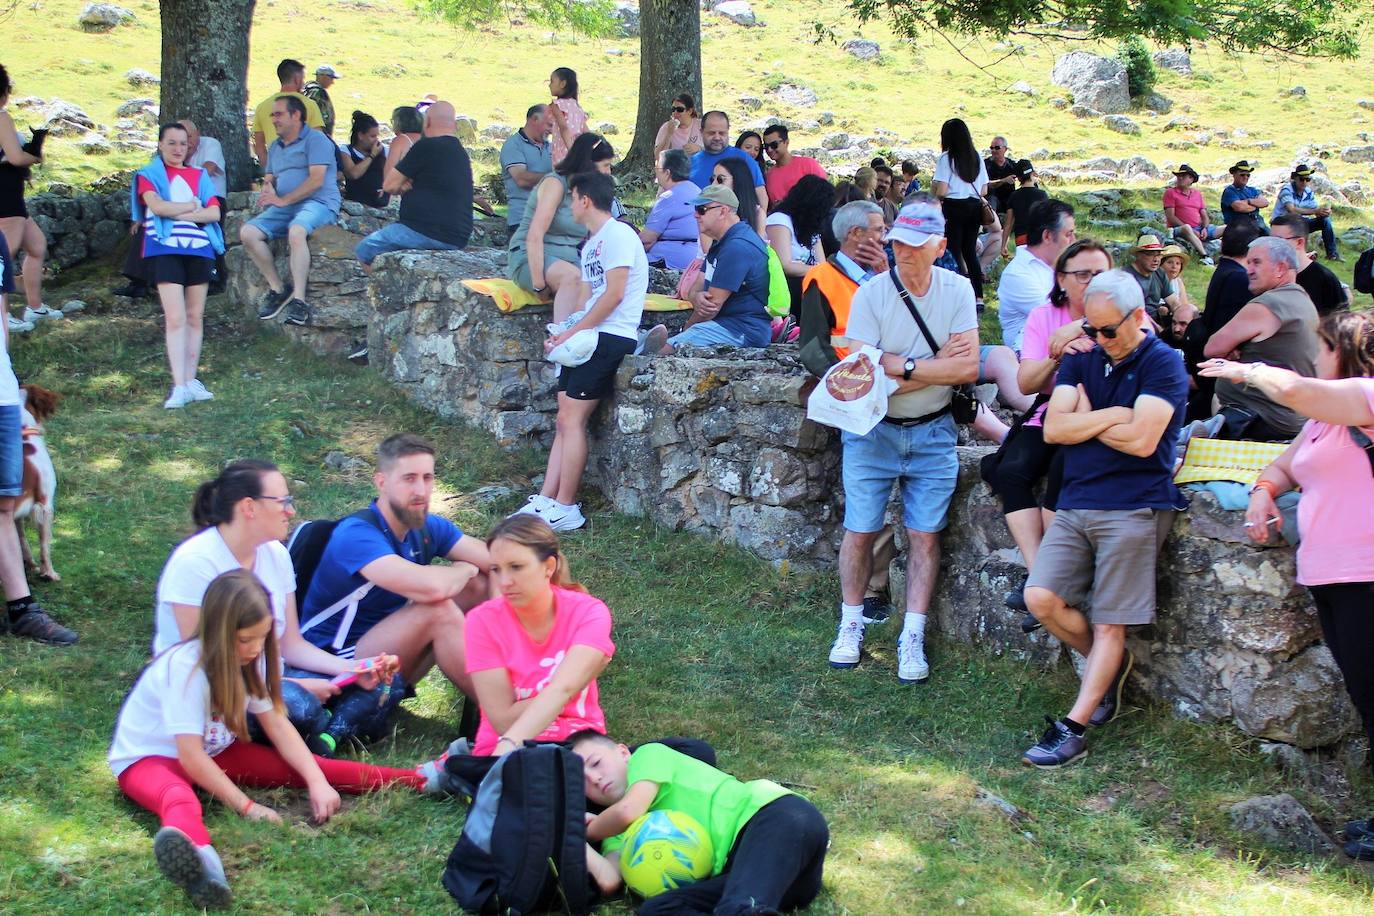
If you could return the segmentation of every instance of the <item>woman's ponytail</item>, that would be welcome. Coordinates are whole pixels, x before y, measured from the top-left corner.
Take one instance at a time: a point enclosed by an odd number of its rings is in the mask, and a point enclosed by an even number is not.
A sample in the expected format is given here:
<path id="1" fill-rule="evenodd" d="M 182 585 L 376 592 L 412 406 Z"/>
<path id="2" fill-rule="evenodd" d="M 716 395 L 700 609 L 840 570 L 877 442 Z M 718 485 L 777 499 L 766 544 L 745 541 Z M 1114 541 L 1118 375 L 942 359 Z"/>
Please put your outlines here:
<path id="1" fill-rule="evenodd" d="M 216 478 L 199 485 L 193 498 L 192 519 L 198 531 L 232 521 L 235 504 L 245 498 L 259 498 L 262 494 L 262 478 L 264 474 L 278 471 L 277 466 L 270 462 L 253 459 L 244 459 L 229 463 Z"/>

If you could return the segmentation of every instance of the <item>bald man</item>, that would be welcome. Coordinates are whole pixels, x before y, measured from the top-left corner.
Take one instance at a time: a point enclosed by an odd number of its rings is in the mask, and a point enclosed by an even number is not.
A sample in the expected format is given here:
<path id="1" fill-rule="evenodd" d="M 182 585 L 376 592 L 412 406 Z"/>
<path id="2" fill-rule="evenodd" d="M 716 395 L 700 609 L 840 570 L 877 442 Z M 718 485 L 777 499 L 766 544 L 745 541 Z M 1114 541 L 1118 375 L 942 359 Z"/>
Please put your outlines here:
<path id="1" fill-rule="evenodd" d="M 471 166 L 468 154 L 456 135 L 456 115 L 452 103 L 440 100 L 430 105 L 425 114 L 422 137 L 383 181 L 383 191 L 401 195 L 399 220 L 369 235 L 357 245 L 356 255 L 368 273 L 376 256 L 387 252 L 412 249 L 433 250 L 454 250 L 464 248 L 471 234 L 473 195 Z"/>

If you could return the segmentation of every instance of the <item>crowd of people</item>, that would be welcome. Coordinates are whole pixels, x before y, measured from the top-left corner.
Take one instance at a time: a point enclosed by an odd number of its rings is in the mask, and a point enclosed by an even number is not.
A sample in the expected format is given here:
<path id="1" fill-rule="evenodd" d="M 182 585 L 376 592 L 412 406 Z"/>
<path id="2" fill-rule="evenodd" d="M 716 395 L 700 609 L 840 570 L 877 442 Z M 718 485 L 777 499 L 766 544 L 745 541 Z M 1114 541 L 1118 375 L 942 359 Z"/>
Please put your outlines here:
<path id="1" fill-rule="evenodd" d="M 162 820 L 153 848 L 160 869 L 202 906 L 226 904 L 229 883 L 202 821 L 196 786 L 248 819 L 279 817 L 243 792 L 252 786 L 305 786 L 319 821 L 338 810 L 338 794 L 396 785 L 430 793 L 443 787 L 444 758 L 401 771 L 336 760 L 337 753 L 384 735 L 395 708 L 433 667 L 481 707 L 479 728 L 445 754 L 504 755 L 530 741 L 568 742 L 586 764 L 588 798 L 606 809 L 588 824 L 589 840 L 611 839 L 677 789 L 731 779 L 661 744 L 631 751 L 608 737 L 596 680 L 614 656 L 610 610 L 571 579 L 557 536 L 587 524 L 577 497 L 588 454 L 587 425 L 626 355 L 666 356 L 686 347 L 760 348 L 795 339 L 804 366 L 820 378 L 857 347 L 873 347 L 893 388 L 884 416 L 868 433 L 841 433 L 843 506 L 839 622 L 828 665 L 849 670 L 861 664 L 867 631 L 895 614 L 887 578 L 897 543 L 886 513 L 896 483 L 908 548 L 896 677 L 906 685 L 930 681 L 925 626 L 958 471 L 954 406 L 960 387 L 987 381 L 1018 418 L 1010 427 L 982 405 L 970 421 L 998 449 L 985 469 L 1027 573 L 1005 600 L 1027 634 L 1043 628 L 1083 658 L 1078 696 L 1019 759 L 1043 770 L 1071 764 L 1087 754 L 1087 732 L 1116 718 L 1134 662 L 1125 635 L 1156 618 L 1156 561 L 1176 513 L 1187 505 L 1173 475 L 1191 436 L 1292 443 L 1251 489 L 1246 530 L 1261 544 L 1283 529 L 1275 498 L 1300 488 L 1298 582 L 1310 588 L 1326 639 L 1367 732 L 1374 740 L 1374 662 L 1367 611 L 1374 594 L 1374 531 L 1364 510 L 1374 495 L 1374 321 L 1306 247 L 1319 232 L 1329 261 L 1339 259 L 1328 208 L 1311 191 L 1312 169 L 1299 164 L 1273 204 L 1248 183 L 1254 167 L 1237 161 L 1213 222 L 1192 167 L 1183 164 L 1160 201 L 1171 244 L 1143 233 L 1117 265 L 1107 244 L 1078 236 L 1073 207 L 1039 188 L 1034 166 L 995 136 L 984 158 L 961 118 L 946 120 L 928 190 L 914 163 L 876 160 L 836 186 L 820 162 L 792 151 L 786 125 L 731 136 L 730 117 L 679 94 L 654 140 L 657 197 L 642 227 L 632 225 L 616 197 L 611 142 L 588 129 L 575 71 L 560 67 L 500 152 L 509 228 L 507 279 L 553 304 L 546 353 L 557 368 L 557 423 L 541 491 L 479 541 L 428 510 L 435 481 L 434 446 L 412 435 L 391 436 L 378 450 L 375 502 L 331 528 L 307 574 L 283 544 L 295 510 L 285 477 L 267 461 L 235 461 L 195 494 L 196 534 L 174 550 L 158 583 L 151 662 L 123 706 L 109 758 L 121 790 Z M 389 147 L 372 115 L 353 111 L 347 142 L 334 142 L 333 66 L 306 85 L 304 65 L 288 59 L 277 68 L 280 90 L 255 107 L 253 144 L 264 172 L 259 212 L 239 236 L 269 288 L 258 316 L 308 323 L 309 237 L 352 199 L 376 207 L 399 195 L 399 218 L 356 246 L 365 271 L 386 251 L 462 249 L 472 235 L 473 178 L 451 104 L 436 97 L 392 111 Z M 160 127 L 157 153 L 130 188 L 140 279 L 156 289 L 164 311 L 173 408 L 214 397 L 197 378 L 205 301 L 223 251 L 224 163 L 219 145 L 183 120 Z M 818 892 L 827 828 L 813 806 L 783 788 L 748 784 L 714 878 L 649 906 L 729 913 L 804 905 Z M 13 288 L 13 251 L 25 254 L 26 319 L 41 315 L 42 235 L 23 211 L 23 170 L 41 160 L 41 135 L 22 145 L 4 106 L 12 87 L 0 68 L 0 294 Z M 19 433 L 17 386 L 0 394 L 0 565 L 11 633 L 63 645 L 77 641 L 27 593 L 10 523 Z M 690 314 L 682 331 L 642 327 L 651 264 L 677 268 Z M 996 290 L 1001 341 L 983 342 L 984 271 L 1006 257 Z M 588 852 L 588 868 L 606 891 L 618 885 L 609 844 Z M 1194 257 L 1209 265 L 1218 257 L 1204 297 L 1190 297 L 1182 272 Z M 1348 826 L 1351 854 L 1374 859 L 1374 823 Z M 287 237 L 289 277 L 279 276 L 269 241 Z M 787 831 L 798 840 L 786 857 L 769 847 Z"/>

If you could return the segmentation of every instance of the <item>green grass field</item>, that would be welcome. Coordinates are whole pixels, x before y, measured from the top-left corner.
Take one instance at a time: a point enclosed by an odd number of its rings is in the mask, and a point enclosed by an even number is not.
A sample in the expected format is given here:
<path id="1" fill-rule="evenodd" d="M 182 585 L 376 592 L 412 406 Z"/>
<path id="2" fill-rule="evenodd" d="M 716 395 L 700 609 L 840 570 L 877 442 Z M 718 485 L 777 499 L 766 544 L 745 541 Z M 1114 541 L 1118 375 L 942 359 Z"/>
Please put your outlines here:
<path id="1" fill-rule="evenodd" d="M 612 731 L 630 741 L 679 732 L 704 737 L 718 748 L 723 766 L 745 778 L 769 776 L 808 794 L 830 820 L 833 836 L 824 894 L 810 913 L 1035 913 L 1101 909 L 1125 913 L 1361 912 L 1374 905 L 1374 880 L 1364 870 L 1249 846 L 1229 828 L 1224 807 L 1247 796 L 1291 790 L 1329 827 L 1374 805 L 1374 785 L 1361 781 L 1349 795 L 1326 795 L 1276 771 L 1251 741 L 1228 729 L 1182 723 L 1164 708 L 1134 709 L 1095 737 L 1087 762 L 1063 773 L 1027 772 L 1017 755 L 1038 736 L 1041 714 L 1061 711 L 1076 689 L 1072 671 L 1046 672 L 936 642 L 933 681 L 923 688 L 901 688 L 893 677 L 895 625 L 869 639 L 874 659 L 851 673 L 826 668 L 838 584 L 833 575 L 787 577 L 736 549 L 660 529 L 593 504 L 590 529 L 567 538 L 573 571 L 613 608 L 618 653 L 600 683 Z M 369 497 L 369 474 L 326 469 L 322 458 L 333 448 L 366 458 L 379 439 L 402 428 L 432 436 L 442 449 L 435 509 L 478 533 L 515 504 L 481 507 L 468 495 L 481 484 L 505 484 L 524 494 L 541 456 L 500 454 L 485 434 L 439 421 L 411 406 L 368 370 L 322 361 L 276 337 L 212 318 L 202 376 L 218 398 L 174 413 L 160 409 L 166 374 L 155 307 L 115 310 L 95 291 L 110 279 L 90 270 L 64 279 L 93 305 L 82 317 L 16 339 L 14 358 L 19 373 L 68 397 L 47 432 L 60 480 L 55 557 L 63 581 L 36 587 L 41 600 L 83 637 L 68 651 L 0 639 L 0 912 L 183 912 L 182 896 L 158 876 L 149 850 L 156 823 L 121 797 L 104 761 L 119 703 L 147 656 L 155 582 L 170 548 L 188 533 L 192 489 L 231 456 L 266 456 L 283 466 L 304 518 L 338 516 Z M 282 790 L 259 797 L 291 813 L 288 827 L 251 824 L 208 802 L 208 821 L 244 912 L 413 913 L 452 910 L 438 877 L 464 818 L 461 804 L 390 792 L 354 801 L 324 829 L 309 826 L 302 794 Z M 394 737 L 372 751 L 377 761 L 408 766 L 434 753 L 453 735 L 459 707 L 448 683 L 432 676 L 402 709 Z M 1014 820 L 979 799 L 984 789 L 1024 811 Z M 230 309 L 216 299 L 212 317 Z"/>

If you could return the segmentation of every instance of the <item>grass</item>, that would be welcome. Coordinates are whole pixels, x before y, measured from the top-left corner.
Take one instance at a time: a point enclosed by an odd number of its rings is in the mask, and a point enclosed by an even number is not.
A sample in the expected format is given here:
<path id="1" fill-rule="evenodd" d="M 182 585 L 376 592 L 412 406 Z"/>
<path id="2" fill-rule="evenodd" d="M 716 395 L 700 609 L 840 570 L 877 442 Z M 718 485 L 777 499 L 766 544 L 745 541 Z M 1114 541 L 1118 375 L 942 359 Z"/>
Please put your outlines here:
<path id="1" fill-rule="evenodd" d="M 1251 795 L 1292 791 L 1328 826 L 1374 805 L 1374 785 L 1359 783 L 1349 797 L 1325 797 L 1273 768 L 1250 740 L 1227 728 L 1178 722 L 1166 708 L 1137 708 L 1098 735 L 1086 763 L 1062 773 L 1027 772 L 1017 755 L 1038 736 L 1040 714 L 1065 709 L 1077 683 L 1068 669 L 1049 672 L 937 642 L 931 647 L 935 676 L 925 688 L 901 688 L 893 675 L 893 625 L 871 638 L 875 658 L 852 673 L 825 667 L 838 585 L 833 575 L 786 575 L 739 550 L 594 508 L 589 530 L 566 538 L 574 572 L 614 610 L 617 656 L 600 683 L 613 733 L 630 741 L 683 732 L 710 740 L 732 773 L 781 780 L 810 796 L 828 817 L 833 836 L 824 894 L 809 913 L 1041 913 L 1097 908 L 1126 913 L 1360 912 L 1374 907 L 1374 880 L 1363 870 L 1249 846 L 1229 829 L 1224 807 Z M 109 279 L 91 270 L 64 278 L 93 305 L 83 317 L 18 338 L 13 356 L 19 373 L 68 397 L 47 430 L 60 481 L 55 556 L 62 582 L 38 587 L 39 598 L 83 635 L 76 648 L 60 651 L 10 639 L 0 640 L 0 910 L 13 913 L 185 911 L 182 897 L 156 874 L 149 848 L 155 822 L 121 797 L 104 761 L 118 705 L 146 659 L 155 582 L 170 548 L 186 534 L 193 487 L 232 456 L 266 456 L 283 466 L 304 518 L 343 515 L 369 497 L 369 474 L 328 469 L 322 459 L 330 449 L 367 457 L 380 438 L 401 428 L 421 432 L 439 443 L 442 486 L 434 508 L 477 533 L 520 500 L 541 456 L 501 454 L 484 433 L 444 423 L 413 407 L 366 369 L 320 360 L 285 342 L 216 318 L 210 327 L 203 376 L 218 398 L 174 413 L 160 409 L 166 374 L 154 307 L 118 312 L 92 291 Z M 433 912 L 453 909 L 437 879 L 464 818 L 462 805 L 391 792 L 346 801 L 342 814 L 321 829 L 308 826 L 301 794 L 282 790 L 261 797 L 291 814 L 288 827 L 246 823 L 211 801 L 206 816 L 244 912 Z M 432 676 L 402 709 L 394 737 L 371 753 L 381 763 L 411 765 L 443 746 L 457 725 L 457 698 L 446 682 Z M 493 482 L 516 489 L 508 504 L 483 508 L 467 494 Z M 984 788 L 1025 812 L 1014 820 L 977 799 Z"/>

